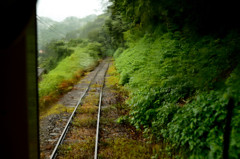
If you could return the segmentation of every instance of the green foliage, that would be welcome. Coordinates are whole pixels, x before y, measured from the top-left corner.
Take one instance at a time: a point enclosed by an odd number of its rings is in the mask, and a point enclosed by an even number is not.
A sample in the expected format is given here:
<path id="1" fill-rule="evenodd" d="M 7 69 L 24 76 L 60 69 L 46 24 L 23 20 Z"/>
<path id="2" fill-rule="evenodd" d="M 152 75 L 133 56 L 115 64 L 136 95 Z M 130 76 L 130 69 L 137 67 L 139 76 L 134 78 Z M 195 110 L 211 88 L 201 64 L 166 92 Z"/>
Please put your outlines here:
<path id="1" fill-rule="evenodd" d="M 120 83 L 126 86 L 131 93 L 128 103 L 131 107 L 130 116 L 130 122 L 138 128 L 143 127 L 146 132 L 151 132 L 157 141 L 163 141 L 172 143 L 170 147 L 171 151 L 183 151 L 179 157 L 189 156 L 203 158 L 207 156 L 210 158 L 218 158 L 222 156 L 223 136 L 226 114 L 226 106 L 228 102 L 228 96 L 233 96 L 236 104 L 239 103 L 240 90 L 239 85 L 239 69 L 238 62 L 239 57 L 237 52 L 240 51 L 239 46 L 237 41 L 238 37 L 232 34 L 222 39 L 215 39 L 209 36 L 199 37 L 195 40 L 182 36 L 180 32 L 161 34 L 157 30 L 151 34 L 147 34 L 142 38 L 136 39 L 137 42 L 133 42 L 119 55 L 119 50 L 116 51 L 116 66 L 120 74 Z M 237 137 L 239 120 L 237 120 L 233 129 L 231 139 L 231 146 L 232 156 L 237 156 L 240 151 L 236 149 L 239 147 L 239 137 Z M 239 108 L 235 108 L 235 112 L 239 112 Z"/>
<path id="2" fill-rule="evenodd" d="M 72 41 L 72 39 L 87 39 L 93 43 L 100 43 L 101 47 L 99 51 L 100 51 L 102 56 L 112 56 L 114 52 L 114 41 L 110 36 L 111 32 L 109 28 L 105 22 L 106 21 L 108 20 L 110 15 L 108 13 L 104 13 L 104 14 L 98 16 L 93 22 L 89 22 L 85 25 L 75 30 L 68 33 L 66 37 L 68 40 Z"/>
<path id="3" fill-rule="evenodd" d="M 70 47 L 75 47 L 81 44 L 84 44 L 84 40 L 80 39 L 72 39 L 68 41 L 67 45 Z"/>
<path id="4" fill-rule="evenodd" d="M 76 142 L 64 144 L 61 145 L 59 149 L 59 156 L 57 156 L 61 159 L 65 159 L 80 158 L 92 158 L 94 153 L 94 146 L 95 146 L 94 142 L 95 140 L 93 138 L 89 137 L 85 139 L 84 142 Z"/>
<path id="5" fill-rule="evenodd" d="M 96 62 L 98 58 L 97 45 L 93 44 L 92 45 L 92 49 L 90 49 L 89 45 L 83 48 L 77 47 L 76 47 L 73 54 L 67 57 L 60 62 L 56 68 L 52 70 L 47 74 L 43 76 L 43 80 L 39 83 L 39 93 L 40 103 L 45 102 L 49 99 L 47 99 L 48 96 L 53 94 L 55 96 L 61 95 L 62 91 L 68 90 L 68 88 L 71 89 L 71 85 L 73 85 L 75 78 L 78 78 L 78 76 L 81 76 L 81 72 L 89 68 L 93 67 Z"/>
<path id="6" fill-rule="evenodd" d="M 119 12 L 112 14 L 111 16 L 107 18 L 105 22 L 104 29 L 105 29 L 107 34 L 109 35 L 111 39 L 110 40 L 113 48 L 116 49 L 118 48 L 116 47 L 122 46 L 123 48 L 124 44 L 124 37 L 123 32 L 128 30 L 127 29 L 129 28 L 130 25 L 131 24 L 122 20 L 122 17 Z"/>
<path id="7" fill-rule="evenodd" d="M 173 31 L 185 29 L 187 28 L 193 31 L 196 31 L 202 34 L 226 34 L 229 30 L 234 29 L 238 29 L 239 25 L 236 20 L 238 15 L 236 5 L 237 7 L 237 3 L 232 1 L 228 3 L 221 1 L 214 0 L 206 2 L 207 1 L 197 0 L 193 2 L 186 0 L 178 1 L 180 0 L 163 0 L 159 1 L 153 0 L 110 0 L 112 3 L 110 10 L 113 16 L 117 15 L 122 17 L 123 23 L 127 22 L 131 24 L 131 26 L 138 26 L 143 27 L 145 32 L 149 28 L 153 28 L 156 26 L 161 25 L 169 31 L 173 32 Z"/>
<path id="8" fill-rule="evenodd" d="M 116 122 L 120 124 L 127 124 L 125 125 L 129 124 L 129 120 L 128 116 L 122 116 L 118 118 Z"/>
<path id="9" fill-rule="evenodd" d="M 197 0 L 193 2 L 188 1 L 168 0 L 154 1 L 156 0 L 111 0 L 112 4 L 108 9 L 112 14 L 105 24 L 112 39 L 112 43 L 115 49 L 114 57 L 116 60 L 116 67 L 120 75 L 119 83 L 125 86 L 131 93 L 128 103 L 131 107 L 130 116 L 130 122 L 136 127 L 145 131 L 148 137 L 160 142 L 164 141 L 167 145 L 164 151 L 174 155 L 179 158 L 221 158 L 223 145 L 223 135 L 227 110 L 226 106 L 230 97 L 234 98 L 235 103 L 232 127 L 230 149 L 230 158 L 237 158 L 239 155 L 239 136 L 240 136 L 238 115 L 239 111 L 240 95 L 240 75 L 239 62 L 240 58 L 239 53 L 240 49 L 239 38 L 239 25 L 236 20 L 236 2 L 227 3 L 218 1 L 205 1 Z M 120 117 L 119 122 L 123 121 Z"/>
<path id="10" fill-rule="evenodd" d="M 91 57 L 90 56 L 88 53 L 85 53 L 86 50 L 81 48 L 77 48 L 74 53 L 70 56 L 66 58 L 62 61 L 59 64 L 55 69 L 51 71 L 47 74 L 43 76 L 43 80 L 40 82 L 39 87 L 39 93 L 40 97 L 41 97 L 48 94 L 49 92 L 53 91 L 60 82 L 61 81 L 68 79 L 71 79 L 75 72 L 79 70 L 79 69 L 83 69 L 88 67 L 92 65 L 93 64 L 95 59 Z"/>
<path id="11" fill-rule="evenodd" d="M 66 39 L 69 41 L 59 41 L 55 40 L 48 42 L 54 38 L 47 39 L 44 44 L 39 42 L 39 48 L 42 52 L 38 54 L 39 67 L 44 68 L 49 74 L 42 76 L 43 80 L 39 84 L 39 89 L 40 105 L 41 109 L 43 109 L 57 100 L 59 97 L 61 95 L 72 89 L 73 84 L 77 82 L 82 75 L 85 70 L 93 67 L 96 63 L 101 57 L 109 56 L 113 55 L 114 50 L 111 44 L 111 39 L 108 31 L 104 25 L 105 20 L 109 17 L 108 13 L 97 16 L 99 17 L 90 16 L 80 20 L 76 18 L 72 17 L 66 18 L 63 22 L 57 23 L 48 19 L 49 23 L 50 23 L 55 27 L 64 32 L 64 34 L 68 32 Z M 40 34 L 39 39 L 41 42 L 41 36 L 47 32 L 37 32 Z M 43 26 L 38 28 L 41 30 Z M 38 25 L 42 25 L 39 22 Z M 77 26 L 74 24 L 79 24 Z"/>
<path id="12" fill-rule="evenodd" d="M 101 44 L 97 42 L 92 42 L 88 44 L 87 49 L 88 52 L 90 56 L 91 56 L 95 59 L 98 59 L 102 54 L 101 50 L 102 44 Z"/>
<path id="13" fill-rule="evenodd" d="M 68 56 L 73 52 L 72 47 L 86 47 L 90 41 L 92 42 L 89 46 L 90 52 L 92 57 L 96 58 L 98 56 L 112 56 L 114 51 L 111 44 L 111 40 L 108 32 L 104 24 L 105 20 L 110 16 L 107 14 L 103 14 L 96 17 L 95 15 L 91 15 L 82 19 L 74 18 L 76 17 L 68 17 L 63 21 L 58 23 L 51 20 L 52 19 L 38 17 L 39 19 L 38 45 L 40 50 L 44 53 L 38 53 L 39 66 L 44 68 L 48 71 L 54 69 L 61 60 Z M 46 26 L 46 23 L 42 24 L 45 19 L 50 26 Z M 51 37 L 53 33 L 54 36 L 62 36 L 60 37 Z M 56 41 L 61 39 L 67 40 Z M 44 42 L 41 41 L 44 39 Z M 58 32 L 62 32 L 61 34 Z"/>
<path id="14" fill-rule="evenodd" d="M 53 41 L 51 42 L 45 46 L 44 51 L 43 53 L 39 54 L 38 59 L 39 57 L 39 66 L 45 68 L 48 72 L 56 67 L 59 62 L 66 57 L 72 54 L 73 52 L 73 50 L 68 47 L 65 43 L 66 42 L 60 41 Z"/>
<path id="15" fill-rule="evenodd" d="M 142 159 L 151 158 L 151 152 L 149 147 L 145 144 L 140 141 L 135 140 L 126 138 L 122 138 L 118 137 L 113 140 L 107 140 L 104 142 L 100 142 L 102 148 L 103 146 L 104 150 L 105 151 L 101 151 L 99 155 L 98 154 L 99 159 L 112 158 L 124 159 L 129 158 L 135 158 Z"/>
<path id="16" fill-rule="evenodd" d="M 172 117 L 168 122 L 164 123 L 158 122 L 162 120 L 157 120 L 153 123 L 153 127 L 157 128 L 159 125 L 161 128 L 161 133 L 158 132 L 157 129 L 153 130 L 155 132 L 174 143 L 173 146 L 177 148 L 182 147 L 187 147 L 191 154 L 204 158 L 206 156 L 213 156 L 209 158 L 218 158 L 222 155 L 223 139 L 223 131 L 225 123 L 226 113 L 226 107 L 228 100 L 222 97 L 222 92 L 211 91 L 210 93 L 203 93 L 197 97 L 194 101 L 177 110 Z M 163 115 L 161 107 L 158 111 L 157 118 L 161 119 Z M 166 123 L 167 127 L 163 128 Z"/>
<path id="17" fill-rule="evenodd" d="M 113 57 L 115 58 L 119 57 L 119 56 L 123 51 L 124 49 L 120 47 L 114 52 Z"/>

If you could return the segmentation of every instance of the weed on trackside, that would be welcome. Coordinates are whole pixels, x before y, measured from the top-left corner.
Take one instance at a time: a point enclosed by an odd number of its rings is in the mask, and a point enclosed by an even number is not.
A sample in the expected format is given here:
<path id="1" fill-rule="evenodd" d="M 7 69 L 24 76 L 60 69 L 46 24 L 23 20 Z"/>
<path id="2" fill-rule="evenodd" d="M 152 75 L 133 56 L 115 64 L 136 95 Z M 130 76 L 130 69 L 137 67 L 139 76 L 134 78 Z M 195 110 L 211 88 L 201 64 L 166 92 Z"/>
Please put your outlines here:
<path id="1" fill-rule="evenodd" d="M 54 105 L 47 110 L 48 111 L 43 111 L 40 115 L 40 117 L 39 115 L 40 120 L 50 115 L 54 114 L 58 114 L 66 112 L 68 113 L 72 113 L 74 109 L 75 108 L 69 107 L 67 107 L 61 104 L 56 104 Z"/>
<path id="2" fill-rule="evenodd" d="M 152 143 L 146 141 L 143 137 L 141 130 L 137 130 L 130 124 L 128 116 L 129 106 L 125 102 L 128 98 L 128 93 L 124 87 L 119 84 L 119 76 L 114 65 L 110 65 L 108 72 L 108 76 L 106 79 L 106 85 L 105 89 L 107 96 L 104 97 L 106 102 L 104 103 L 106 104 L 102 110 L 102 115 L 100 124 L 101 138 L 99 144 L 99 150 L 98 159 L 108 159 L 112 158 L 125 159 L 133 159 L 137 158 L 141 159 L 150 158 L 158 158 L 157 151 L 156 147 L 160 147 L 156 144 Z"/>
<path id="3" fill-rule="evenodd" d="M 59 153 L 58 158 L 61 159 L 70 159 L 74 158 L 79 159 L 88 159 L 93 158 L 94 153 L 96 128 L 97 118 L 98 107 L 97 107 L 99 99 L 99 95 L 98 95 L 94 92 L 89 92 L 88 95 L 84 99 L 83 103 L 77 111 L 77 112 L 72 123 L 72 126 L 70 130 L 68 135 L 66 136 L 66 140 L 61 146 L 59 150 Z M 95 89 L 98 86 L 94 86 Z"/>

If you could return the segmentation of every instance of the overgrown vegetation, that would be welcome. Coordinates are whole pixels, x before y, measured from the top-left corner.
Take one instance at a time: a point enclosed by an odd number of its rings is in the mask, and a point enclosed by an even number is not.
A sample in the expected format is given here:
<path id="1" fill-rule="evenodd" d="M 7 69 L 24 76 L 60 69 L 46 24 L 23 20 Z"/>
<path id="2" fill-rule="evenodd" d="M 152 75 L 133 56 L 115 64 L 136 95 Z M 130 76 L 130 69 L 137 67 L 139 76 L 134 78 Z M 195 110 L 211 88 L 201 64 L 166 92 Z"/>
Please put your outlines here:
<path id="1" fill-rule="evenodd" d="M 193 2 L 188 1 L 168 0 L 155 1 L 151 0 L 110 0 L 111 4 L 108 9 L 108 13 L 100 16 L 93 22 L 81 28 L 85 31 L 76 30 L 68 34 L 69 42 L 55 42 L 48 45 L 53 55 L 58 54 L 51 60 L 59 65 L 44 60 L 52 71 L 44 77 L 40 85 L 40 92 L 41 102 L 46 104 L 57 96 L 70 89 L 76 78 L 79 79 L 84 69 L 93 63 L 101 56 L 112 55 L 115 49 L 116 68 L 120 75 L 119 83 L 123 85 L 130 93 L 128 101 L 130 108 L 130 115 L 119 118 L 119 123 L 129 122 L 138 129 L 144 131 L 145 136 L 151 143 L 160 143 L 165 146 L 158 147 L 153 156 L 157 158 L 163 154 L 165 158 L 222 158 L 224 145 L 227 114 L 232 111 L 228 103 L 230 99 L 234 100 L 230 136 L 229 158 L 238 158 L 240 154 L 240 122 L 239 118 L 240 106 L 240 67 L 239 62 L 240 40 L 237 6 L 235 2 L 211 1 L 197 0 Z M 113 78 L 107 82 L 114 83 L 119 79 Z M 81 35 L 88 38 L 88 42 L 81 39 Z M 94 23 L 99 27 L 94 27 Z M 79 59 L 84 60 L 79 63 Z M 64 71 L 64 67 L 69 68 Z M 80 74 L 75 73 L 80 70 Z M 69 40 L 74 37 L 74 40 Z"/>
<path id="2" fill-rule="evenodd" d="M 135 158 L 142 159 L 151 158 L 151 155 L 150 150 L 143 142 L 125 138 L 116 138 L 113 140 L 109 140 L 104 142 L 106 143 L 101 143 L 102 148 L 109 147 L 103 151 L 99 154 L 99 159 L 114 158 L 122 159 L 131 158 Z"/>
<path id="3" fill-rule="evenodd" d="M 125 98 L 127 97 L 127 93 L 119 83 L 118 73 L 117 73 L 114 65 L 110 65 L 108 72 L 108 76 L 106 79 L 106 85 L 104 89 L 105 94 L 103 100 L 103 107 L 101 112 L 100 127 L 100 134 L 99 149 L 98 158 L 102 159 L 109 158 L 117 158 L 121 159 L 130 158 L 151 158 L 153 149 L 152 145 L 145 142 L 142 138 L 141 132 L 137 132 L 128 122 L 124 120 L 124 116 L 118 119 L 118 117 L 128 114 L 129 108 L 125 103 Z"/>
<path id="4" fill-rule="evenodd" d="M 226 4 L 222 2 L 216 1 L 207 2 L 203 1 L 190 2 L 186 1 L 179 2 L 175 0 L 169 1 L 155 1 L 151 0 L 147 1 L 139 0 L 135 1 L 125 0 L 112 0 L 112 6 L 108 8 L 112 14 L 110 20 L 106 22 L 116 50 L 114 56 L 116 60 L 116 67 L 120 74 L 120 83 L 126 87 L 130 93 L 130 99 L 127 101 L 131 108 L 128 119 L 135 127 L 144 131 L 146 138 L 153 142 L 165 143 L 167 145 L 160 150 L 175 154 L 174 158 L 222 158 L 224 137 L 226 122 L 226 116 L 229 110 L 228 104 L 231 97 L 234 101 L 234 106 L 231 127 L 229 158 L 237 158 L 240 154 L 240 144 L 239 131 L 240 121 L 238 118 L 240 109 L 239 104 L 240 99 L 239 54 L 240 49 L 238 24 L 236 22 L 236 7 L 234 3 L 230 3 Z M 220 12 L 223 8 L 227 12 Z"/>
<path id="5" fill-rule="evenodd" d="M 59 153 L 58 158 L 61 159 L 69 159 L 76 158 L 83 159 L 87 159 L 92 157 L 94 153 L 94 149 L 95 145 L 94 142 L 95 142 L 94 138 L 89 138 L 91 137 L 87 138 L 86 137 L 85 141 L 84 141 L 80 143 L 79 142 L 71 144 L 67 144 L 61 145 L 59 149 Z"/>
<path id="6" fill-rule="evenodd" d="M 45 117 L 46 117 L 52 114 L 59 114 L 65 112 L 69 113 L 73 112 L 74 108 L 72 107 L 67 107 L 61 104 L 56 104 L 54 105 L 49 109 L 45 112 L 41 112 L 39 119 L 41 120 L 42 119 Z"/>
<path id="7" fill-rule="evenodd" d="M 84 73 L 84 71 L 88 69 L 88 70 L 93 68 L 96 64 L 100 56 L 99 48 L 100 44 L 96 43 L 86 43 L 86 44 L 74 47 L 74 53 L 64 59 L 60 62 L 58 64 L 56 68 L 52 70 L 47 74 L 42 77 L 43 79 L 39 84 L 40 109 L 44 109 L 45 108 L 49 105 L 53 103 L 62 95 L 66 92 L 72 89 L 73 85 L 79 80 Z"/>
<path id="8" fill-rule="evenodd" d="M 40 53 L 39 53 L 38 57 L 39 61 L 39 67 L 43 68 L 48 72 L 55 68 L 59 62 L 68 56 L 69 56 L 75 51 L 69 47 L 64 41 L 53 41 L 44 46 L 45 47 L 42 51 L 44 52 Z"/>
<path id="9" fill-rule="evenodd" d="M 70 158 L 75 158 L 84 159 L 93 158 L 94 154 L 95 142 L 96 129 L 97 119 L 98 108 L 97 106 L 99 101 L 99 97 L 100 96 L 96 95 L 96 92 L 90 91 L 88 95 L 84 98 L 83 103 L 79 108 L 73 120 L 71 130 L 70 128 L 69 133 L 66 139 L 70 142 L 66 142 L 62 144 L 59 150 L 59 153 L 58 158 Z M 99 89 L 100 86 L 94 85 L 90 86 L 93 88 Z"/>
<path id="10" fill-rule="evenodd" d="M 106 56 L 112 53 L 111 45 L 112 44 L 108 43 L 110 37 L 106 30 L 103 29 L 102 27 L 105 21 L 109 16 L 108 14 L 103 14 L 96 17 L 90 16 L 85 19 L 86 20 L 85 25 L 79 25 L 79 29 L 74 30 L 70 28 L 70 32 L 67 32 L 65 39 L 59 40 L 54 40 L 47 43 L 41 46 L 41 51 L 38 56 L 39 67 L 44 68 L 48 73 L 41 78 L 43 79 L 39 84 L 39 89 L 40 107 L 41 111 L 46 108 L 50 105 L 57 101 L 59 97 L 68 91 L 72 89 L 73 85 L 83 76 L 86 70 L 91 70 L 98 62 L 101 58 Z M 75 18 L 68 18 L 62 23 L 74 21 L 77 23 L 81 23 Z M 91 18 L 93 22 L 88 22 Z"/>

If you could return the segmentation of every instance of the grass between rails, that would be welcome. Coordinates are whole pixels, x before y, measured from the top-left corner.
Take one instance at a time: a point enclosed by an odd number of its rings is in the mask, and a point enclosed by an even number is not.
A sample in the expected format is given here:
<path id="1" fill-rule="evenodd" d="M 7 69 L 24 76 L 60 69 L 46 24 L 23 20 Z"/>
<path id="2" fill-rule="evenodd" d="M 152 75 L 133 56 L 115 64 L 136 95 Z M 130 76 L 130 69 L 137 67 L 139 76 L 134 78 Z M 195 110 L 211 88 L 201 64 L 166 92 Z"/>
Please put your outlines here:
<path id="1" fill-rule="evenodd" d="M 61 145 L 58 158 L 61 159 L 65 158 L 68 159 L 73 158 L 84 159 L 88 159 L 93 158 L 95 145 L 96 126 L 97 120 L 98 105 L 99 99 L 99 95 L 93 90 L 97 89 L 98 85 L 92 85 L 92 92 L 89 92 L 87 96 L 84 99 L 82 106 L 78 109 L 76 114 L 72 123 L 72 127 L 70 131 L 69 135 L 67 135 L 66 140 L 69 140 L 69 142 L 66 142 Z"/>
<path id="2" fill-rule="evenodd" d="M 63 159 L 91 159 L 93 155 L 94 151 L 95 142 L 94 138 L 88 137 L 90 138 L 86 138 L 85 141 L 81 142 L 79 142 L 71 144 L 67 144 L 61 145 L 59 152 L 59 156 L 56 158 Z"/>
<path id="3" fill-rule="evenodd" d="M 87 47 L 83 48 L 76 47 L 74 53 L 71 55 L 67 57 L 60 62 L 59 62 L 58 66 L 47 74 L 43 76 L 43 80 L 39 83 L 39 93 L 40 113 L 44 111 L 46 109 L 48 109 L 49 105 L 50 105 L 57 101 L 57 99 L 63 95 L 63 94 L 72 89 L 73 85 L 78 82 L 83 75 L 86 70 L 90 70 L 94 68 L 94 67 L 97 63 L 97 58 L 90 55 L 87 50 Z"/>

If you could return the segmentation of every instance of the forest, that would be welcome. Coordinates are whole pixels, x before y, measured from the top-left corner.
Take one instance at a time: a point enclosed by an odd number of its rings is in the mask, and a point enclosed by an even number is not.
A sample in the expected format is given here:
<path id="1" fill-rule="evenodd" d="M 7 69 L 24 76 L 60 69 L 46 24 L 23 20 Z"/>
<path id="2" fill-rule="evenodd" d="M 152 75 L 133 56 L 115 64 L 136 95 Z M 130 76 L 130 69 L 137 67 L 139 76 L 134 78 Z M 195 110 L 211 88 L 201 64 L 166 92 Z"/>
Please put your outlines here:
<path id="1" fill-rule="evenodd" d="M 89 69 L 95 66 L 98 60 L 107 56 L 111 56 L 115 59 L 114 63 L 119 74 L 119 82 L 129 93 L 129 97 L 126 103 L 130 110 L 129 114 L 120 118 L 121 121 L 133 125 L 137 130 L 142 131 L 146 139 L 152 143 L 158 143 L 162 145 L 153 157 L 158 158 L 162 156 L 173 158 L 240 158 L 240 64 L 240 38 L 238 18 L 239 12 L 235 1 L 199 0 L 192 1 L 186 0 L 163 0 L 159 1 L 149 0 L 110 0 L 111 4 L 108 8 L 106 13 L 98 16 L 93 16 L 86 20 L 82 26 L 66 32 L 64 38 L 57 38 L 53 41 L 49 41 L 41 46 L 49 54 L 39 54 L 39 65 L 47 70 L 48 74 L 44 75 L 43 80 L 39 83 L 40 107 L 45 108 L 60 95 L 71 87 L 77 78 L 76 71 Z M 81 62 L 77 61 L 77 57 L 81 59 Z M 78 63 L 82 65 L 77 67 Z"/>

